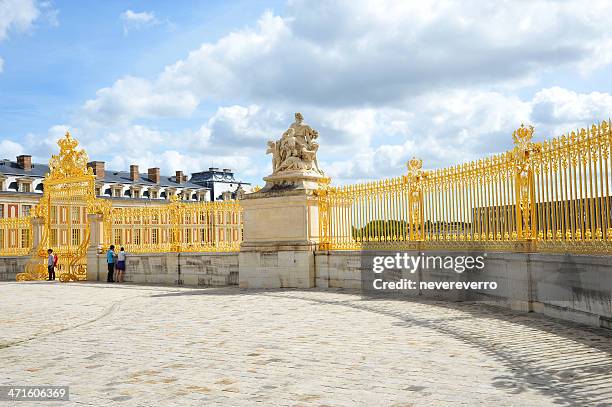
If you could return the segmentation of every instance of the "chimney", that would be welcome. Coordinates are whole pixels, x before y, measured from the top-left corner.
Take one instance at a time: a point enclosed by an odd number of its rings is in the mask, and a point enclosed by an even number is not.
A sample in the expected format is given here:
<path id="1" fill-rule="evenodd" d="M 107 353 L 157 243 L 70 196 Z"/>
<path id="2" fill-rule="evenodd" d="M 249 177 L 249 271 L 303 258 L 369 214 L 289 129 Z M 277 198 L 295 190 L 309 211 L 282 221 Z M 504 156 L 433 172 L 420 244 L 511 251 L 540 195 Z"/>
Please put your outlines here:
<path id="1" fill-rule="evenodd" d="M 136 181 L 139 180 L 140 176 L 139 175 L 139 169 L 138 165 L 130 165 L 130 178 L 132 181 Z"/>
<path id="2" fill-rule="evenodd" d="M 217 167 L 209 167 L 209 172 L 215 172 L 219 170 L 219 168 Z"/>
<path id="3" fill-rule="evenodd" d="M 88 167 L 92 168 L 97 180 L 104 179 L 105 175 L 105 162 L 101 161 L 92 161 L 87 164 Z"/>
<path id="4" fill-rule="evenodd" d="M 182 184 L 185 180 L 185 176 L 184 176 L 182 171 L 177 170 L 176 173 L 176 182 L 180 184 Z"/>
<path id="5" fill-rule="evenodd" d="M 225 173 L 230 173 L 232 172 L 231 169 L 227 168 L 224 168 L 223 171 Z"/>
<path id="6" fill-rule="evenodd" d="M 158 183 L 160 182 L 160 169 L 156 167 L 154 168 L 149 168 L 148 171 L 148 177 L 151 182 Z"/>
<path id="7" fill-rule="evenodd" d="M 17 162 L 20 167 L 26 171 L 30 171 L 32 167 L 32 163 L 31 156 L 29 155 L 21 155 L 17 156 Z"/>

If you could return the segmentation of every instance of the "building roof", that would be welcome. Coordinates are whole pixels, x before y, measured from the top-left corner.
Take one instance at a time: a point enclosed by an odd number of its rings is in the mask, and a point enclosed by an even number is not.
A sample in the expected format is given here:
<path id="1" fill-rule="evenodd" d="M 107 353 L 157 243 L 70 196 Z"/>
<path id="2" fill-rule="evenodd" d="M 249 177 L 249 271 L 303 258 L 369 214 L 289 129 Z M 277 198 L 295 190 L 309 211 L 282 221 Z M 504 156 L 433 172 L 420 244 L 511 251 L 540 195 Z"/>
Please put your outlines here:
<path id="1" fill-rule="evenodd" d="M 106 183 L 133 184 L 147 186 L 158 186 L 166 188 L 179 188 L 202 189 L 207 189 L 206 187 L 194 183 L 190 181 L 186 181 L 182 183 L 178 183 L 175 176 L 168 176 L 160 175 L 160 180 L 159 184 L 152 182 L 148 177 L 148 173 L 140 173 L 140 180 L 134 181 L 131 180 L 129 171 L 121 171 L 105 170 L 105 176 L 102 182 Z M 32 167 L 30 171 L 23 169 L 17 162 L 6 159 L 0 160 L 0 174 L 22 177 L 27 176 L 37 178 L 44 178 L 49 171 L 49 166 L 44 164 L 32 163 Z"/>
<path id="2" fill-rule="evenodd" d="M 155 183 L 150 180 L 147 173 L 140 173 L 138 181 L 133 181 L 131 180 L 129 171 L 119 171 L 105 170 L 105 176 L 103 180 L 104 183 L 133 184 L 147 186 L 158 186 L 166 188 L 180 188 L 203 189 L 207 189 L 201 185 L 196 184 L 190 181 L 185 181 L 181 183 L 176 182 L 176 176 L 166 176 L 160 175 L 160 183 Z"/>
<path id="3" fill-rule="evenodd" d="M 33 163 L 30 171 L 27 171 L 20 166 L 17 162 L 6 159 L 2 159 L 0 162 L 0 173 L 7 175 L 23 176 L 40 177 L 44 177 L 49 171 L 48 165 L 42 164 Z"/>
<path id="4" fill-rule="evenodd" d="M 238 181 L 234 179 L 234 174 L 230 169 L 225 169 L 221 171 L 216 168 L 209 168 L 209 171 L 204 171 L 193 173 L 190 182 L 200 183 L 211 182 L 217 182 L 232 183 L 250 185 L 250 183 Z"/>

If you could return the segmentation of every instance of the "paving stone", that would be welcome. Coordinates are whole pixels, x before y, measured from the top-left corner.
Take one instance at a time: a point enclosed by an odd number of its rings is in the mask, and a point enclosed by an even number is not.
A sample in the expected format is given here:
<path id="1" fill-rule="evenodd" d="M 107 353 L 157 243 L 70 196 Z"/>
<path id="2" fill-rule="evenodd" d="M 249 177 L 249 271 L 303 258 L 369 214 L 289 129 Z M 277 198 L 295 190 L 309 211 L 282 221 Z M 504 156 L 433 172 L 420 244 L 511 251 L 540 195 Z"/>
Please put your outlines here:
<path id="1" fill-rule="evenodd" d="M 333 290 L 280 290 L 242 291 L 237 288 L 198 289 L 94 283 L 16 283 L 0 282 L 0 383 L 7 385 L 70 385 L 71 405 L 133 405 L 324 406 L 376 405 L 395 406 L 455 406 L 459 405 L 536 406 L 612 405 L 612 333 L 606 331 L 474 303 L 415 302 L 390 300 L 363 300 L 357 292 Z M 50 406 L 68 403 L 46 403 Z"/>

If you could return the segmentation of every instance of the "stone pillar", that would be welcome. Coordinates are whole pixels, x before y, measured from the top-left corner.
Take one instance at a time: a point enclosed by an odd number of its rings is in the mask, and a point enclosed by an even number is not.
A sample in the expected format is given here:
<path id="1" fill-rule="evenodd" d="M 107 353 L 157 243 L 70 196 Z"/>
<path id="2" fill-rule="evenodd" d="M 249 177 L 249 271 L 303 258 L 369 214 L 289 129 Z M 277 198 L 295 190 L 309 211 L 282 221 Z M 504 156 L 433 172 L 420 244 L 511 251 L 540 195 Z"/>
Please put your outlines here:
<path id="1" fill-rule="evenodd" d="M 103 214 L 87 214 L 87 220 L 89 225 L 90 241 L 87 251 L 87 281 L 106 281 L 106 270 L 100 267 L 100 258 L 99 253 L 102 247 L 102 243 L 104 238 L 103 218 Z"/>
<path id="2" fill-rule="evenodd" d="M 319 222 L 317 199 L 314 192 L 325 178 L 318 174 L 306 174 L 302 170 L 264 178 L 267 183 L 263 189 L 255 193 L 246 195 L 241 201 L 244 212 L 244 237 L 239 256 L 239 284 L 241 288 L 310 288 L 315 286 L 315 275 L 314 252 L 319 241 Z"/>
<path id="3" fill-rule="evenodd" d="M 30 254 L 32 256 L 36 255 L 42 240 L 43 233 L 44 229 L 44 218 L 40 217 L 35 217 L 31 219 L 32 227 L 32 248 Z"/>

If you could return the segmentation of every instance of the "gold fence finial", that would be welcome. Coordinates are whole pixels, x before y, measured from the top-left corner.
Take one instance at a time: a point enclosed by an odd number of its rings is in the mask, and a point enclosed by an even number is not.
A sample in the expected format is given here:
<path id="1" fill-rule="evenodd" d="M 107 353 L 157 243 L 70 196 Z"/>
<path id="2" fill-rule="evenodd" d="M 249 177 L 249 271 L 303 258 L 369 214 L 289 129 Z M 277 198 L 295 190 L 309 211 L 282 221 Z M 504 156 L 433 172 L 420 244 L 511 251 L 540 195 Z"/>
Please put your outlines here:
<path id="1" fill-rule="evenodd" d="M 414 155 L 412 159 L 411 159 L 407 162 L 407 166 L 408 172 L 412 174 L 421 170 L 423 162 L 422 159 L 417 159 Z"/>
<path id="2" fill-rule="evenodd" d="M 523 145 L 530 142 L 533 136 L 534 132 L 534 128 L 532 125 L 526 126 L 522 123 L 518 129 L 514 131 L 512 136 L 514 141 L 515 145 Z"/>

